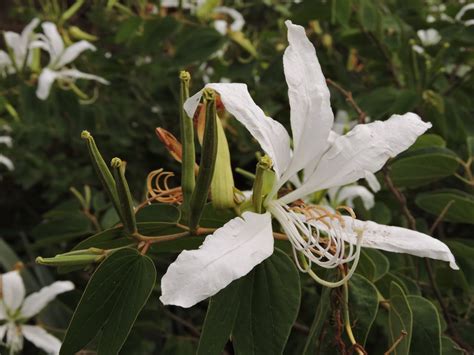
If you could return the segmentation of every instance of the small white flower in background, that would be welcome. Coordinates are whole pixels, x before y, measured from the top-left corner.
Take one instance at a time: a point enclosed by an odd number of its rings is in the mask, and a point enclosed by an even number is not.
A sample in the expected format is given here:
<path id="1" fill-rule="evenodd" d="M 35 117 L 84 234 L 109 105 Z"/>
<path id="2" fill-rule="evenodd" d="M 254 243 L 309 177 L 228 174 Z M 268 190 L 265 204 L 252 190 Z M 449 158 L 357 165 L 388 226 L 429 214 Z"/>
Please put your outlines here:
<path id="1" fill-rule="evenodd" d="M 462 19 L 464 15 L 465 15 L 467 11 L 474 10 L 474 3 L 470 3 L 462 7 L 455 17 L 455 20 L 461 22 L 466 26 L 470 26 L 474 25 L 474 19 L 467 20 L 463 21 Z"/>
<path id="2" fill-rule="evenodd" d="M 206 238 L 198 250 L 183 251 L 169 267 L 161 282 L 162 295 L 159 299 L 165 304 L 189 307 L 215 294 L 235 280 L 246 275 L 257 265 L 272 255 L 274 248 L 272 217 L 278 221 L 292 245 L 294 253 L 301 253 L 310 264 L 302 268 L 295 257 L 298 268 L 322 284 L 331 287 L 340 286 L 349 279 L 357 266 L 361 246 L 431 258 L 447 261 L 453 269 L 458 269 L 453 255 L 444 243 L 425 234 L 403 228 L 386 226 L 341 215 L 335 217 L 319 206 L 307 206 L 305 210 L 290 204 L 314 192 L 353 183 L 361 178 L 366 178 L 382 168 L 388 159 L 397 155 L 413 144 L 431 125 L 422 121 L 416 114 L 394 115 L 387 120 L 358 125 L 347 134 L 337 137 L 331 142 L 329 138 L 334 119 L 330 103 L 330 93 L 313 46 L 306 36 L 304 28 L 287 21 L 289 44 L 283 57 L 285 77 L 289 88 L 290 114 L 294 150 L 290 146 L 290 137 L 283 125 L 269 117 L 253 101 L 245 84 L 206 84 L 218 93 L 226 110 L 247 128 L 271 159 L 276 180 L 263 205 L 265 213 L 244 212 L 241 217 L 234 218 Z M 348 274 L 337 282 L 332 283 L 321 279 L 311 270 L 311 262 L 323 268 L 333 268 L 353 261 Z M 279 198 L 278 191 L 302 169 L 304 173 L 301 186 Z M 193 117 L 202 95 L 201 91 L 186 101 L 184 107 L 189 116 Z M 323 234 L 328 244 L 322 244 Z M 329 250 L 328 245 L 336 251 Z"/>
<path id="3" fill-rule="evenodd" d="M 11 159 L 2 154 L 0 154 L 0 165 L 2 165 L 6 167 L 9 171 L 13 171 L 14 169 L 14 165 Z"/>
<path id="4" fill-rule="evenodd" d="M 6 74 L 11 74 L 18 71 L 22 71 L 25 66 L 30 66 L 32 58 L 29 50 L 29 46 L 34 36 L 34 30 L 41 21 L 35 17 L 24 29 L 21 34 L 10 31 L 4 32 L 4 37 L 5 43 L 10 53 L 0 50 L 0 74 Z"/>
<path id="5" fill-rule="evenodd" d="M 0 322 L 4 322 L 0 327 L 0 341 L 6 338 L 5 342 L 6 347 L 10 349 L 11 354 L 21 351 L 23 348 L 24 337 L 26 339 L 49 354 L 59 354 L 61 343 L 58 339 L 50 334 L 40 327 L 26 324 L 28 320 L 36 315 L 59 294 L 70 291 L 74 289 L 74 284 L 69 281 L 57 281 L 50 285 L 43 288 L 39 291 L 31 294 L 25 298 L 25 287 L 19 271 L 13 271 L 0 275 L 0 288 L 1 292 L 0 307 Z"/>
<path id="6" fill-rule="evenodd" d="M 42 70 L 38 79 L 38 85 L 36 93 L 37 97 L 44 101 L 48 97 L 53 83 L 57 80 L 68 82 L 73 82 L 77 79 L 95 80 L 103 84 L 109 84 L 109 82 L 103 78 L 92 74 L 84 73 L 76 69 L 67 68 L 66 66 L 70 64 L 83 52 L 87 50 L 95 51 L 97 49 L 89 41 L 82 40 L 66 47 L 62 38 L 59 33 L 55 24 L 50 22 L 44 22 L 42 26 L 44 34 L 36 34 L 37 39 L 30 44 L 30 48 L 41 48 L 49 53 L 50 57 L 48 66 Z"/>
<path id="7" fill-rule="evenodd" d="M 436 29 L 430 28 L 431 29 L 423 30 L 419 30 L 418 29 L 417 34 L 423 46 L 426 46 L 424 47 L 435 45 L 440 42 L 441 38 L 440 34 L 439 33 Z"/>
<path id="8" fill-rule="evenodd" d="M 415 44 L 416 45 L 412 45 L 412 50 L 419 54 L 423 54 L 425 52 L 424 48 L 420 46 Z"/>
<path id="9" fill-rule="evenodd" d="M 472 67 L 468 65 L 464 64 L 457 65 L 453 64 L 450 64 L 446 65 L 445 69 L 448 74 L 450 74 L 455 73 L 453 74 L 461 78 L 465 76 L 466 74 L 472 70 Z"/>
<path id="10" fill-rule="evenodd" d="M 228 15 L 232 20 L 231 24 L 226 20 L 222 19 L 218 19 L 214 21 L 214 27 L 217 31 L 223 35 L 226 35 L 229 30 L 233 32 L 238 32 L 242 30 L 245 24 L 245 21 L 241 13 L 234 9 L 233 8 L 221 6 L 222 7 L 217 7 L 213 9 L 213 12 L 217 14 Z"/>
<path id="11" fill-rule="evenodd" d="M 6 156 L 2 154 L 0 154 L 0 165 L 4 165 L 9 171 L 13 171 L 14 169 L 14 165 L 11 159 Z M 4 145 L 8 148 L 12 148 L 13 144 L 13 141 L 11 137 L 7 135 L 2 135 L 4 136 L 0 136 L 0 145 Z M 1 130 L 6 132 L 7 134 L 11 132 L 11 127 L 7 125 L 3 125 L 0 129 Z"/>

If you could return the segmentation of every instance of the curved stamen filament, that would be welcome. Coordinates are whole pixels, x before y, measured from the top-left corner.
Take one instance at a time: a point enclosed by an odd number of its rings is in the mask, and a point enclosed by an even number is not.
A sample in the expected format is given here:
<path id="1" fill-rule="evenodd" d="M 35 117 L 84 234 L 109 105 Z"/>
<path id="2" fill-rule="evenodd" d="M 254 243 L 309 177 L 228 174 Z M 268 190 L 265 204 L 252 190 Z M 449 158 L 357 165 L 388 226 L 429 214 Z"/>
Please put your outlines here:
<path id="1" fill-rule="evenodd" d="M 181 187 L 170 187 L 168 183 L 169 179 L 174 176 L 174 173 L 165 171 L 162 169 L 158 169 L 149 173 L 147 179 L 147 202 L 156 201 L 164 203 L 172 203 L 181 204 L 183 200 L 183 195 Z"/>
<path id="2" fill-rule="evenodd" d="M 338 210 L 344 210 L 350 213 L 352 224 L 356 216 L 353 210 L 346 206 L 341 206 L 335 211 L 319 206 L 308 206 L 302 205 L 290 207 L 273 200 L 268 204 L 267 208 L 279 222 L 292 245 L 296 264 L 300 271 L 307 273 L 318 282 L 329 287 L 338 287 L 351 277 L 356 268 L 360 256 L 361 238 L 361 233 L 358 233 L 356 246 L 348 242 L 349 238 L 347 234 L 355 229 L 346 225 L 349 219 L 345 219 Z M 316 275 L 311 268 L 312 263 L 325 268 L 334 268 L 348 263 L 353 262 L 348 273 L 340 280 L 336 282 L 325 281 Z"/>

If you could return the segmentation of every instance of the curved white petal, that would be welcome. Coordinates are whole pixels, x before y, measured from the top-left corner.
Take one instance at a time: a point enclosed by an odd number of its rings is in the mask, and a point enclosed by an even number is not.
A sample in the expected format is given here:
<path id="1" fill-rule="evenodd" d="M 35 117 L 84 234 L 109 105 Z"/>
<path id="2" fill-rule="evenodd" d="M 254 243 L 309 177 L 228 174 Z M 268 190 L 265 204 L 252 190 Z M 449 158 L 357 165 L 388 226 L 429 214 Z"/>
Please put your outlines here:
<path id="1" fill-rule="evenodd" d="M 4 144 L 9 148 L 11 148 L 13 143 L 12 138 L 9 136 L 0 136 L 0 144 Z"/>
<path id="2" fill-rule="evenodd" d="M 7 319 L 7 312 L 4 305 L 2 300 L 0 298 L 0 321 Z M 0 343 L 2 338 L 3 337 L 0 337 Z"/>
<path id="3" fill-rule="evenodd" d="M 22 317 L 27 319 L 37 314 L 49 303 L 58 295 L 62 293 L 67 292 L 74 289 L 74 284 L 69 281 L 57 281 L 52 284 L 41 289 L 40 291 L 33 293 L 26 297 L 20 312 Z"/>
<path id="4" fill-rule="evenodd" d="M 288 92 L 291 110 L 291 125 L 293 137 L 294 151 L 293 158 L 281 181 L 280 185 L 311 162 L 318 162 L 327 146 L 327 140 L 334 120 L 334 116 L 330 104 L 330 93 L 313 45 L 306 36 L 304 28 L 287 21 L 289 45 L 285 51 L 283 59 L 285 76 L 288 86 Z"/>
<path id="5" fill-rule="evenodd" d="M 61 346 L 61 342 L 55 337 L 44 330 L 44 329 L 37 326 L 23 325 L 22 328 L 22 332 L 25 338 L 36 346 L 44 351 L 48 354 L 59 354 Z"/>
<path id="6" fill-rule="evenodd" d="M 418 115 L 411 113 L 401 115 L 394 115 L 386 121 L 377 121 L 367 124 L 358 125 L 346 135 L 338 137 L 322 157 L 314 172 L 300 188 L 282 198 L 282 202 L 289 203 L 312 192 L 336 186 L 340 186 L 352 183 L 366 176 L 367 172 L 374 173 L 381 169 L 387 160 L 402 152 L 412 145 L 421 134 L 431 127 L 430 123 L 423 122 Z"/>
<path id="7" fill-rule="evenodd" d="M 1 275 L 1 288 L 3 300 L 5 306 L 10 312 L 14 312 L 20 307 L 23 302 L 25 295 L 25 289 L 23 281 L 20 275 L 19 271 L 12 271 Z"/>
<path id="8" fill-rule="evenodd" d="M 84 40 L 75 43 L 65 49 L 59 58 L 55 64 L 54 62 L 54 68 L 59 69 L 75 60 L 83 51 L 90 50 L 95 51 L 96 47 L 89 42 Z"/>
<path id="9" fill-rule="evenodd" d="M 9 171 L 13 171 L 14 169 L 14 165 L 11 159 L 2 154 L 0 154 L 0 165 L 4 165 Z"/>
<path id="10" fill-rule="evenodd" d="M 51 22 L 44 22 L 42 25 L 43 31 L 48 41 L 49 47 L 50 59 L 50 63 L 55 63 L 63 52 L 64 50 L 64 43 L 62 37 L 61 37 L 55 24 Z"/>
<path id="11" fill-rule="evenodd" d="M 5 43 L 11 50 L 13 55 L 13 59 L 17 68 L 20 70 L 23 66 L 26 55 L 27 49 L 23 46 L 21 37 L 18 33 L 7 31 L 4 34 Z"/>
<path id="12" fill-rule="evenodd" d="M 41 73 L 38 79 L 38 86 L 36 91 L 36 95 L 39 99 L 44 100 L 48 97 L 51 89 L 51 87 L 54 82 L 58 77 L 59 76 L 58 72 L 52 70 L 48 68 L 44 68 Z"/>
<path id="13" fill-rule="evenodd" d="M 286 130 L 280 123 L 265 115 L 261 108 L 257 106 L 251 97 L 245 84 L 235 83 L 212 83 L 205 86 L 216 90 L 220 95 L 223 103 L 227 111 L 231 114 L 248 129 L 251 134 L 260 144 L 262 148 L 271 158 L 274 164 L 274 170 L 279 178 L 288 166 L 291 157 L 290 144 L 290 139 Z M 184 104 L 184 108 L 189 116 L 193 117 L 202 95 L 202 90 L 188 99 Z"/>
<path id="14" fill-rule="evenodd" d="M 233 20 L 230 26 L 230 29 L 234 32 L 236 32 L 241 31 L 245 24 L 245 20 L 240 12 L 232 8 L 224 6 L 219 6 L 215 8 L 214 8 L 213 12 L 216 13 L 224 14 L 229 15 L 232 19 Z"/>
<path id="15" fill-rule="evenodd" d="M 415 231 L 399 227 L 382 225 L 369 221 L 352 220 L 350 217 L 344 217 L 347 232 L 345 235 L 347 241 L 353 244 L 356 244 L 356 232 L 362 231 L 362 247 L 375 248 L 390 252 L 403 253 L 445 261 L 449 263 L 451 268 L 457 270 L 459 269 L 456 264 L 455 259 L 448 246 L 439 240 L 425 234 Z"/>
<path id="16" fill-rule="evenodd" d="M 370 210 L 374 205 L 374 196 L 366 187 L 357 185 L 348 185 L 350 186 L 345 186 L 340 189 L 337 195 L 338 204 L 345 202 L 349 207 L 353 208 L 353 200 L 358 197 L 360 197 L 366 210 Z"/>
<path id="17" fill-rule="evenodd" d="M 63 79 L 78 79 L 93 80 L 101 83 L 106 85 L 111 84 L 107 80 L 99 76 L 93 74 L 85 73 L 75 69 L 64 69 L 57 72 L 58 73 L 60 78 Z"/>
<path id="18" fill-rule="evenodd" d="M 365 179 L 371 190 L 375 193 L 381 190 L 381 186 L 379 182 L 374 173 L 371 172 L 366 170 Z"/>
<path id="19" fill-rule="evenodd" d="M 7 326 L 5 323 L 4 325 L 0 325 L 0 343 L 2 343 L 4 337 L 7 330 Z"/>
<path id="20" fill-rule="evenodd" d="M 184 251 L 180 254 L 175 262 L 171 264 L 161 281 L 162 295 L 160 299 L 164 304 L 177 305 L 183 307 L 190 307 L 203 300 L 215 294 L 235 280 L 247 274 L 258 264 L 273 254 L 273 239 L 270 213 L 260 214 L 246 212 L 241 216 L 233 219 L 207 237 L 199 249 L 190 251 Z"/>

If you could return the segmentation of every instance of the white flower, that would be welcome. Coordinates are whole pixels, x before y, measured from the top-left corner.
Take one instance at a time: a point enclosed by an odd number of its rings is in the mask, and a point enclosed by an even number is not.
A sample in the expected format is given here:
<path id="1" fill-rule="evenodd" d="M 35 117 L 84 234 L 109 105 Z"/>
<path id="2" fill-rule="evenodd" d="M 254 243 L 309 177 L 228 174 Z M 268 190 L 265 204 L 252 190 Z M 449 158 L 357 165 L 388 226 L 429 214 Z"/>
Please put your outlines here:
<path id="1" fill-rule="evenodd" d="M 226 35 L 229 30 L 233 32 L 237 32 L 241 31 L 245 24 L 245 21 L 241 13 L 236 10 L 232 8 L 223 6 L 220 6 L 213 9 L 213 12 L 219 14 L 227 15 L 233 20 L 230 24 L 225 20 L 219 19 L 214 21 L 214 26 L 217 31 L 223 35 Z"/>
<path id="2" fill-rule="evenodd" d="M 245 84 L 210 84 L 206 86 L 218 92 L 225 108 L 247 128 L 273 162 L 276 180 L 272 190 L 264 201 L 265 213 L 244 212 L 241 217 L 235 218 L 207 237 L 198 250 L 183 251 L 169 267 L 161 282 L 162 295 L 160 299 L 163 303 L 189 307 L 217 293 L 233 281 L 245 275 L 273 253 L 272 216 L 276 219 L 288 237 L 294 251 L 302 254 L 309 262 L 309 267 L 298 267 L 320 283 L 332 287 L 341 286 L 352 274 L 357 264 L 361 246 L 406 253 L 448 261 L 453 269 L 457 269 L 454 257 L 444 243 L 424 234 L 401 228 L 384 226 L 347 217 L 334 217 L 318 206 L 304 210 L 299 210 L 289 204 L 313 192 L 352 183 L 381 169 L 387 160 L 405 150 L 432 125 L 422 121 L 416 114 L 394 115 L 386 121 L 378 121 L 357 126 L 345 135 L 337 137 L 330 144 L 329 137 L 334 118 L 330 103 L 330 94 L 313 46 L 306 36 L 304 28 L 287 21 L 289 46 L 284 53 L 284 71 L 288 86 L 294 151 L 290 147 L 290 136 L 281 124 L 266 116 L 252 99 Z M 331 268 L 354 261 L 346 277 L 334 283 L 321 280 L 310 268 L 313 263 L 325 268 Z M 281 187 L 301 170 L 304 171 L 303 184 L 288 194 L 278 198 L 277 193 Z M 185 103 L 185 109 L 191 118 L 194 114 L 202 95 L 200 91 Z"/>
<path id="3" fill-rule="evenodd" d="M 463 21 L 462 18 L 465 14 L 466 12 L 474 9 L 474 3 L 470 3 L 462 7 L 455 17 L 455 20 L 458 21 L 462 22 L 465 26 L 469 26 L 474 25 L 474 19 L 468 20 Z"/>
<path id="4" fill-rule="evenodd" d="M 0 154 L 0 165 L 4 165 L 9 171 L 13 171 L 14 169 L 14 165 L 11 159 L 2 154 Z"/>
<path id="5" fill-rule="evenodd" d="M 425 52 L 424 48 L 418 45 L 412 45 L 412 50 L 419 54 L 423 54 Z"/>
<path id="6" fill-rule="evenodd" d="M 72 82 L 78 79 L 94 80 L 104 84 L 109 84 L 109 82 L 101 77 L 91 74 L 84 73 L 75 69 L 69 69 L 65 67 L 75 60 L 80 54 L 86 50 L 96 51 L 96 47 L 87 41 L 82 40 L 66 47 L 61 37 L 55 24 L 46 21 L 42 26 L 44 34 L 37 34 L 37 40 L 31 43 L 30 48 L 41 48 L 49 53 L 50 59 L 48 66 L 42 70 L 38 80 L 38 85 L 36 94 L 41 100 L 45 100 L 49 95 L 52 84 L 58 79 L 67 82 Z"/>
<path id="7" fill-rule="evenodd" d="M 331 207 L 335 208 L 339 206 L 344 204 L 352 208 L 354 207 L 353 200 L 358 197 L 361 198 L 363 204 L 365 209 L 369 210 L 373 208 L 375 203 L 373 193 L 369 191 L 366 187 L 358 185 L 349 185 L 341 187 L 333 187 L 328 189 L 329 203 Z"/>
<path id="8" fill-rule="evenodd" d="M 18 271 L 11 271 L 0 276 L 1 293 L 0 306 L 0 322 L 4 322 L 0 327 L 0 342 L 6 337 L 5 343 L 11 354 L 21 351 L 23 347 L 23 337 L 33 343 L 36 347 L 40 348 L 49 354 L 59 354 L 61 343 L 57 338 L 48 333 L 42 327 L 25 324 L 28 320 L 37 314 L 50 302 L 59 294 L 69 291 L 74 289 L 74 284 L 69 281 L 59 281 L 47 286 L 25 298 L 25 288 L 21 277 Z"/>
<path id="9" fill-rule="evenodd" d="M 418 29 L 417 34 L 423 46 L 426 46 L 424 47 L 435 45 L 440 42 L 441 38 L 441 37 L 439 33 L 436 29 L 430 28 L 426 30 L 419 30 Z"/>
<path id="10" fill-rule="evenodd" d="M 0 73 L 2 73 L 2 66 L 8 74 L 18 71 L 22 71 L 24 67 L 31 64 L 31 56 L 29 53 L 29 46 L 33 38 L 33 32 L 40 22 L 38 18 L 34 18 L 24 29 L 21 34 L 10 31 L 4 32 L 4 40 L 11 54 L 11 58 L 5 51 L 0 51 Z"/>

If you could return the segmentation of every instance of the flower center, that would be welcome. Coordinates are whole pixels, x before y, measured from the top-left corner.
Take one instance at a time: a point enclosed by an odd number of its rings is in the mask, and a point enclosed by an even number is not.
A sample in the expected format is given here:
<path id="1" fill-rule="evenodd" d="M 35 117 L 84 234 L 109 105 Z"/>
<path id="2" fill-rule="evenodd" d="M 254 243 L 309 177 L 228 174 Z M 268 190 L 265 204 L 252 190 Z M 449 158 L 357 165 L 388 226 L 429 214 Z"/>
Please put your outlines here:
<path id="1" fill-rule="evenodd" d="M 356 231 L 349 223 L 353 224 L 355 217 L 353 210 L 346 206 L 341 206 L 335 211 L 325 207 L 301 204 L 291 207 L 274 200 L 268 203 L 267 208 L 279 222 L 292 245 L 296 264 L 301 271 L 307 273 L 318 282 L 329 287 L 338 287 L 351 277 L 358 263 L 360 252 L 361 233 L 357 233 L 357 245 L 348 242 L 350 239 L 348 234 Z M 311 269 L 313 263 L 328 269 L 343 266 L 352 261 L 353 263 L 348 273 L 340 280 L 336 282 L 328 282 L 318 277 Z M 337 210 L 346 210 L 351 216 L 344 216 Z"/>

